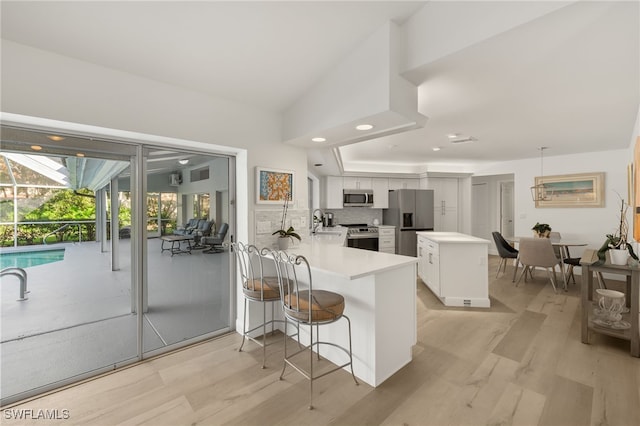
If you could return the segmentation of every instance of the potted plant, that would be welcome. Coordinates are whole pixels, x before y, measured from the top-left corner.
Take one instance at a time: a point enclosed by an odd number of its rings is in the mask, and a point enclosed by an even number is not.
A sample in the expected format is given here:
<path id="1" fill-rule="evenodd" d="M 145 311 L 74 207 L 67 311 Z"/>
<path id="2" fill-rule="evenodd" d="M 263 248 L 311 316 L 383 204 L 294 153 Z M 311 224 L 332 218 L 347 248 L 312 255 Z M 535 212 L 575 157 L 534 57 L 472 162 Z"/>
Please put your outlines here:
<path id="1" fill-rule="evenodd" d="M 628 233 L 628 225 L 626 217 L 628 206 L 624 201 L 621 197 L 621 207 L 618 227 L 614 234 L 606 234 L 606 239 L 598 252 L 599 263 L 604 263 L 606 259 L 606 252 L 609 252 L 610 262 L 615 265 L 626 265 L 628 257 L 631 256 L 634 260 L 638 261 L 638 257 L 634 251 L 632 245 L 627 241 Z"/>
<path id="2" fill-rule="evenodd" d="M 294 228 L 290 226 L 286 229 L 286 217 L 288 208 L 288 204 L 291 194 L 287 193 L 284 200 L 283 213 L 280 228 L 272 233 L 272 235 L 278 235 L 278 246 L 280 250 L 287 250 L 290 241 L 293 237 L 301 241 L 301 238 L 299 234 L 295 232 Z"/>
<path id="3" fill-rule="evenodd" d="M 534 231 L 534 235 L 538 236 L 540 238 L 548 238 L 550 233 L 552 229 L 549 224 L 537 222 L 533 227 L 532 230 Z"/>

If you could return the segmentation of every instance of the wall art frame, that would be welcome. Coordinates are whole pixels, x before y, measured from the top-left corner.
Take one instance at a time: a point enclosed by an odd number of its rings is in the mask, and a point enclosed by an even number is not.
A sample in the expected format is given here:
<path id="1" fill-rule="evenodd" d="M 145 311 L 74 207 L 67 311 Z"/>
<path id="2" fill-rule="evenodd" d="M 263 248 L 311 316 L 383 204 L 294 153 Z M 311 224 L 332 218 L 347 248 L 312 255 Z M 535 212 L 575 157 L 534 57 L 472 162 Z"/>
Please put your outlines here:
<path id="1" fill-rule="evenodd" d="M 535 208 L 599 208 L 604 207 L 605 203 L 604 190 L 604 184 L 605 172 L 589 173 L 560 175 L 535 177 L 535 186 L 544 185 L 544 199 L 535 201 Z"/>
<path id="2" fill-rule="evenodd" d="M 287 198 L 291 204 L 293 201 L 295 175 L 293 171 L 289 170 L 276 169 L 267 167 L 262 167 L 256 166 L 256 203 L 261 204 L 276 204 L 281 205 Z"/>

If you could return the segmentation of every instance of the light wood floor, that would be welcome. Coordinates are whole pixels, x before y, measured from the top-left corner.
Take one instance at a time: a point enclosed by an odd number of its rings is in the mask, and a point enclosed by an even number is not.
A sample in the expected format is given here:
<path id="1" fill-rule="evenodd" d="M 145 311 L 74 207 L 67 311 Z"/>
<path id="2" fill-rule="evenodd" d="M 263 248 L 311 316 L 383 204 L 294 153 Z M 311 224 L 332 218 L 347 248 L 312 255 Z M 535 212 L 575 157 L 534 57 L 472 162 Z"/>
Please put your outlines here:
<path id="1" fill-rule="evenodd" d="M 347 372 L 341 371 L 316 381 L 314 396 L 315 410 L 308 410 L 308 382 L 290 368 L 284 380 L 279 381 L 282 351 L 281 336 L 274 336 L 275 344 L 268 348 L 267 370 L 260 369 L 261 350 L 250 342 L 245 352 L 237 353 L 240 337 L 233 334 L 137 365 L 3 410 L 1 424 L 66 424 L 99 425 L 132 424 L 167 425 L 227 424 L 234 425 L 301 425 L 305 424 L 366 425 L 640 425 L 640 359 L 629 356 L 629 343 L 601 335 L 596 336 L 591 346 L 580 343 L 580 284 L 554 294 L 544 272 L 537 272 L 534 280 L 515 288 L 511 281 L 511 265 L 499 279 L 493 279 L 498 258 L 491 256 L 489 268 L 492 307 L 487 309 L 444 308 L 418 280 L 418 339 L 412 362 L 377 388 L 362 384 L 356 386 Z M 34 410 L 29 415 L 36 416 L 39 410 L 57 410 L 60 418 L 68 410 L 69 419 L 54 421 L 16 421 L 11 416 L 21 409 Z"/>

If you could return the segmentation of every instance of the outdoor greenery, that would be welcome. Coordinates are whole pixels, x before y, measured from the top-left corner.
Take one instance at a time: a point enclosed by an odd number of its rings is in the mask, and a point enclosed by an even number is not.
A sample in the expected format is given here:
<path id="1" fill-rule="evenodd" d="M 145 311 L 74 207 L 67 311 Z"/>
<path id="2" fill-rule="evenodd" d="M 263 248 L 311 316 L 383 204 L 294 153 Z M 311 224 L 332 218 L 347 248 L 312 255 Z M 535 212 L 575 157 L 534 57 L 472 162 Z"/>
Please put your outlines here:
<path id="1" fill-rule="evenodd" d="M 42 244 L 42 240 L 46 235 L 55 231 L 55 233 L 47 237 L 46 243 L 69 241 L 80 241 L 95 240 L 95 218 L 96 214 L 95 195 L 92 191 L 85 189 L 75 191 L 70 189 L 34 188 L 24 188 L 18 187 L 18 214 L 19 220 L 17 228 L 18 245 L 25 245 Z M 131 225 L 131 206 L 128 193 L 121 193 L 119 217 L 120 227 Z M 13 225 L 0 225 L 0 245 L 5 246 L 13 246 Z M 13 214 L 7 215 L 7 211 L 13 212 L 13 197 L 7 199 L 6 197 L 2 199 L 2 222 L 13 221 Z M 90 221 L 86 223 L 72 224 L 60 229 L 66 222 L 81 222 Z M 19 223 L 21 222 L 56 222 L 54 223 Z"/>

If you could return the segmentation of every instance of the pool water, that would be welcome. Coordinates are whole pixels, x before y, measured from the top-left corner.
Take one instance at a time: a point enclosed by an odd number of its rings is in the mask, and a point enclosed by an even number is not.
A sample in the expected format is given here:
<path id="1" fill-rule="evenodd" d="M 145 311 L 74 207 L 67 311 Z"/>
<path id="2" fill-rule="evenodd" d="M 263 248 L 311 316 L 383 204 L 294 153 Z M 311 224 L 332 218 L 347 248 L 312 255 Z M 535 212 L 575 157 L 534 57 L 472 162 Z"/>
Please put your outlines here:
<path id="1" fill-rule="evenodd" d="M 27 268 L 33 266 L 41 265 L 54 262 L 59 261 L 64 259 L 64 249 L 54 249 L 56 250 L 32 251 L 9 253 L 0 253 L 0 269 L 11 267 Z"/>

